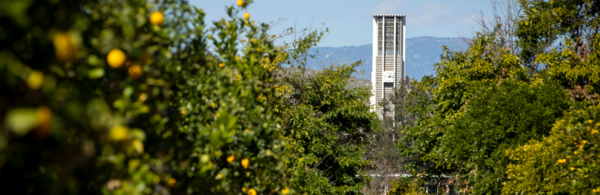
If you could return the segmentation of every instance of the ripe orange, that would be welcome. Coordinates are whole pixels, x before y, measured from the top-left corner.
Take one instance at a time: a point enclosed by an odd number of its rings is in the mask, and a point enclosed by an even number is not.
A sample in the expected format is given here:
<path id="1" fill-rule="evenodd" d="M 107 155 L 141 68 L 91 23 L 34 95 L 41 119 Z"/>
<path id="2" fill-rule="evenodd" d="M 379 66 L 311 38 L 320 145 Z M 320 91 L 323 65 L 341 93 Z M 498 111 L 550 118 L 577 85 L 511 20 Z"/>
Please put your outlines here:
<path id="1" fill-rule="evenodd" d="M 245 158 L 241 160 L 241 163 L 244 168 L 247 169 L 249 164 L 249 160 L 246 158 Z"/>
<path id="2" fill-rule="evenodd" d="M 133 78 L 134 79 L 136 79 L 140 77 L 142 73 L 142 69 L 141 66 L 137 65 L 133 65 L 128 68 L 128 70 L 129 76 Z"/>
<path id="3" fill-rule="evenodd" d="M 76 55 L 76 50 L 70 35 L 67 33 L 62 32 L 55 34 L 53 38 L 53 42 L 55 49 L 55 54 L 57 59 L 62 62 L 68 62 L 74 60 Z"/>
<path id="4" fill-rule="evenodd" d="M 150 21 L 152 24 L 159 25 L 163 23 L 164 21 L 164 14 L 161 12 L 153 12 L 150 16 Z"/>
<path id="5" fill-rule="evenodd" d="M 170 186 L 174 186 L 176 183 L 176 179 L 172 178 L 171 177 L 168 181 L 168 185 Z"/>
<path id="6" fill-rule="evenodd" d="M 227 162 L 229 163 L 233 162 L 235 158 L 233 154 L 231 156 L 227 157 Z"/>
<path id="7" fill-rule="evenodd" d="M 122 50 L 118 49 L 114 49 L 110 51 L 107 56 L 107 61 L 110 67 L 111 66 L 113 68 L 117 68 L 124 64 L 126 59 L 126 55 L 125 54 Z"/>

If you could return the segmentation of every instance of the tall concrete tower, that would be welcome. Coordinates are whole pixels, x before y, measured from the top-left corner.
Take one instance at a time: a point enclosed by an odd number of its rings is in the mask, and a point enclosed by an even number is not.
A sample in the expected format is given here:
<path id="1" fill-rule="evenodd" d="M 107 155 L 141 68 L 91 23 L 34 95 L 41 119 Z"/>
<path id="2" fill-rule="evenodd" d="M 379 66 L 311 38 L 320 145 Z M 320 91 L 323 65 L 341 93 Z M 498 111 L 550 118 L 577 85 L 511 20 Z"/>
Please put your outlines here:
<path id="1" fill-rule="evenodd" d="M 391 94 L 405 76 L 405 15 L 373 15 L 373 57 L 371 77 L 372 83 L 372 95 L 370 101 L 372 107 L 372 111 L 375 111 L 381 120 L 384 116 L 394 116 L 388 110 L 394 110 L 391 106 L 384 109 L 378 105 L 387 95 Z"/>

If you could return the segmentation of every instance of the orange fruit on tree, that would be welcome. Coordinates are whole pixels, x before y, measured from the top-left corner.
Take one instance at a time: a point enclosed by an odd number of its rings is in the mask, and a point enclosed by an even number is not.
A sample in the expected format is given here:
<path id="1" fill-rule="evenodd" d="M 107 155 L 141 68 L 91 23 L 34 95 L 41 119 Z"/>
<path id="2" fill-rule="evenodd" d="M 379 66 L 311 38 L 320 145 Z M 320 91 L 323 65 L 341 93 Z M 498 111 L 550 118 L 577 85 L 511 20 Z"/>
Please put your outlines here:
<path id="1" fill-rule="evenodd" d="M 111 66 L 113 68 L 117 68 L 121 66 L 125 63 L 126 57 L 125 53 L 122 50 L 118 49 L 114 49 L 110 51 L 107 56 L 107 61 L 110 67 Z"/>
<path id="2" fill-rule="evenodd" d="M 74 60 L 76 55 L 76 50 L 70 35 L 68 33 L 60 32 L 55 34 L 53 38 L 53 42 L 55 49 L 55 54 L 57 59 L 62 62 L 68 62 Z"/>
<path id="3" fill-rule="evenodd" d="M 163 23 L 164 21 L 164 14 L 161 12 L 153 12 L 150 16 L 150 21 L 152 24 L 159 25 Z"/>
<path id="4" fill-rule="evenodd" d="M 142 69 L 141 66 L 136 64 L 136 65 L 129 66 L 128 69 L 129 76 L 133 78 L 134 79 L 136 79 L 140 77 L 142 73 Z"/>
<path id="5" fill-rule="evenodd" d="M 241 160 L 241 163 L 244 168 L 247 169 L 249 165 L 249 160 L 246 158 L 245 158 Z"/>
<path id="6" fill-rule="evenodd" d="M 174 186 L 176 183 L 176 179 L 172 178 L 171 177 L 168 181 L 168 185 L 170 186 Z"/>
<path id="7" fill-rule="evenodd" d="M 242 1 L 244 0 L 238 0 L 237 3 L 238 6 L 242 6 L 244 2 Z"/>
<path id="8" fill-rule="evenodd" d="M 230 156 L 226 158 L 228 159 L 226 159 L 228 163 L 229 163 L 233 162 L 235 158 L 233 154 Z"/>
<path id="9" fill-rule="evenodd" d="M 288 191 L 290 191 L 288 187 L 287 187 L 283 189 L 282 188 L 281 193 L 285 195 L 286 194 L 290 192 Z"/>
<path id="10" fill-rule="evenodd" d="M 249 19 L 250 15 L 248 12 L 245 12 L 244 17 L 245 19 Z"/>
<path id="11" fill-rule="evenodd" d="M 256 195 L 257 194 L 256 190 L 255 190 L 251 188 L 251 189 L 248 190 L 247 194 L 250 195 Z"/>

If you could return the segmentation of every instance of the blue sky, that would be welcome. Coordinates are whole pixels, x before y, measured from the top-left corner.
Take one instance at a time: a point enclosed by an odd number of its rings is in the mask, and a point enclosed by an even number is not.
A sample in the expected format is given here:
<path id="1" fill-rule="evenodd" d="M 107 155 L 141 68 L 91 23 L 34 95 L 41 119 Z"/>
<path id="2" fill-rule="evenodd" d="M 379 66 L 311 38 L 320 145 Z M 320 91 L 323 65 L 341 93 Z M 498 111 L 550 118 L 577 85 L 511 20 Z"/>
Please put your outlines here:
<path id="1" fill-rule="evenodd" d="M 252 20 L 268 23 L 283 18 L 287 20 L 272 28 L 270 34 L 279 34 L 286 28 L 295 26 L 299 28 L 310 28 L 312 23 L 313 30 L 324 22 L 330 32 L 321 42 L 319 46 L 345 46 L 371 44 L 372 40 L 372 14 L 403 14 L 407 16 L 406 38 L 423 36 L 446 37 L 457 37 L 462 35 L 471 36 L 473 32 L 482 29 L 476 21 L 476 15 L 483 11 L 485 18 L 489 18 L 493 15 L 491 0 L 254 0 L 247 10 L 251 15 Z M 205 19 L 208 25 L 212 21 L 226 17 L 225 6 L 234 5 L 237 0 L 190 0 L 191 4 L 204 10 L 207 15 Z"/>

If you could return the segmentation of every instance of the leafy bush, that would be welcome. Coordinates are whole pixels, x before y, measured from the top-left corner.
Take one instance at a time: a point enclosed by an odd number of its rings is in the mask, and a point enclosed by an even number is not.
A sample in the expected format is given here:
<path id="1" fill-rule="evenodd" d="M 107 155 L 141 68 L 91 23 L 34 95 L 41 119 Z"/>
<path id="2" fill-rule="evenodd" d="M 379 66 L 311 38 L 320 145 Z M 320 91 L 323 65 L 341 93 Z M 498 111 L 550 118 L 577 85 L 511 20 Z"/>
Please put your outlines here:
<path id="1" fill-rule="evenodd" d="M 230 19 L 215 22 L 214 27 L 208 28 L 204 25 L 202 11 L 178 1 L 153 1 L 137 0 L 121 1 L 66 0 L 62 1 L 2 1 L 0 17 L 1 27 L 0 71 L 1 105 L 0 115 L 4 118 L 0 125 L 0 177 L 2 189 L 22 193 L 89 193 L 98 192 L 124 194 L 151 193 L 199 193 L 278 192 L 288 185 L 281 178 L 285 173 L 280 159 L 283 143 L 277 126 L 278 120 L 269 104 L 259 98 L 274 92 L 271 67 L 277 53 L 267 32 L 267 25 L 257 25 L 248 19 L 236 17 L 247 5 L 248 1 L 238 8 L 228 7 Z M 239 49 L 237 40 L 243 38 L 249 41 L 245 48 Z M 208 52 L 209 41 L 216 46 L 215 53 Z"/>
<path id="2" fill-rule="evenodd" d="M 426 194 L 420 190 L 422 190 L 422 184 L 417 181 L 418 179 L 406 177 L 405 178 L 401 178 L 396 181 L 392 181 L 391 186 L 391 188 L 389 192 L 390 195 L 401 195 L 406 194 L 411 195 Z"/>
<path id="3" fill-rule="evenodd" d="M 367 179 L 363 171 L 371 167 L 371 163 L 363 158 L 365 137 L 378 129 L 378 121 L 365 103 L 370 95 L 366 88 L 344 89 L 357 64 L 330 69 L 302 81 L 282 77 L 283 66 L 291 60 L 306 62 L 306 58 L 299 57 L 318 42 L 314 35 L 293 43 L 294 48 L 274 46 L 267 24 L 256 24 L 247 12 L 240 17 L 250 2 L 238 1 L 238 7 L 227 7 L 228 18 L 213 22 L 212 28 L 204 24 L 204 12 L 182 1 L 170 0 L 147 1 L 143 0 L 111 1 L 82 0 L 32 1 L 12 1 L 2 0 L 0 7 L 0 118 L 0 189 L 16 193 L 51 194 L 166 194 L 254 194 L 321 193 L 358 194 Z"/>
<path id="4" fill-rule="evenodd" d="M 590 174 L 595 174 L 599 169 L 594 165 L 593 148 L 597 143 L 590 134 L 593 130 L 594 109 L 585 107 L 598 105 L 599 39 L 597 32 L 599 25 L 595 1 L 560 1 L 520 0 L 517 5 L 508 3 L 506 12 L 523 9 L 523 14 L 515 18 L 498 18 L 491 29 L 484 25 L 484 30 L 476 33 L 468 50 L 454 52 L 446 50 L 437 66 L 437 74 L 430 80 L 425 79 L 420 85 L 431 90 L 433 98 L 422 107 L 418 106 L 413 107 L 421 117 L 415 121 L 415 126 L 406 130 L 406 134 L 398 145 L 400 152 L 415 159 L 406 165 L 414 174 L 422 172 L 433 178 L 442 175 L 450 176 L 454 179 L 466 179 L 466 193 L 482 194 L 517 193 L 579 194 L 598 193 L 597 183 Z M 551 47 L 560 44 L 562 49 Z"/>
<path id="5" fill-rule="evenodd" d="M 514 148 L 532 139 L 538 139 L 548 134 L 552 124 L 556 119 L 562 116 L 563 112 L 569 108 L 568 95 L 562 90 L 557 90 L 557 86 L 545 84 L 537 85 L 529 85 L 508 80 L 498 85 L 483 84 L 472 88 L 474 92 L 471 97 L 463 108 L 453 119 L 452 125 L 444 127 L 440 130 L 443 134 L 440 138 L 439 149 L 434 153 L 444 159 L 443 164 L 452 167 L 460 168 L 459 175 L 468 175 L 469 181 L 473 183 L 474 193 L 480 193 L 486 191 L 498 194 L 504 181 L 506 166 L 511 162 L 505 155 L 505 150 Z"/>
<path id="6" fill-rule="evenodd" d="M 506 152 L 509 157 L 517 162 L 509 166 L 507 172 L 511 180 L 504 186 L 503 193 L 510 194 L 517 192 L 523 192 L 527 193 L 536 192 L 540 192 L 557 194 L 561 193 L 580 194 L 588 194 L 600 192 L 600 168 L 597 163 L 600 159 L 598 157 L 600 139 L 598 131 L 600 124 L 596 121 L 600 120 L 600 109 L 596 106 L 585 107 L 587 108 L 576 109 L 570 112 L 554 124 L 550 135 L 540 140 L 532 140 L 526 144 L 514 150 L 509 150 Z"/>
<path id="7" fill-rule="evenodd" d="M 298 74 L 289 78 L 288 82 L 293 90 L 290 95 L 283 104 L 284 126 L 284 134 L 288 143 L 286 147 L 286 167 L 294 176 L 291 181 L 298 193 L 325 194 L 358 194 L 369 179 L 365 171 L 371 168 L 371 162 L 364 157 L 368 143 L 368 136 L 379 130 L 380 124 L 375 114 L 369 111 L 370 107 L 366 103 L 371 92 L 366 88 L 345 89 L 347 84 L 359 63 L 348 66 L 344 65 L 328 68 L 308 79 L 293 79 L 302 77 Z"/>

